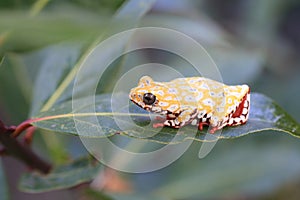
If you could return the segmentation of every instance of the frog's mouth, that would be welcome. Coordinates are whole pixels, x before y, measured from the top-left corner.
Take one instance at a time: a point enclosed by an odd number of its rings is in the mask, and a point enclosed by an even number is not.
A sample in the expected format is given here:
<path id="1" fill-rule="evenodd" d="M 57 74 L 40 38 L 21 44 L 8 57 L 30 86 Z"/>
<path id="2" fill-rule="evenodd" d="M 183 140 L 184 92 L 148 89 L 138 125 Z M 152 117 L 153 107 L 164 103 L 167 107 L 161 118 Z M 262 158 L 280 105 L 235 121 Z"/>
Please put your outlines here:
<path id="1" fill-rule="evenodd" d="M 158 106 L 158 100 L 151 105 L 146 105 L 145 103 L 141 102 L 137 102 L 132 99 L 130 99 L 133 103 L 142 108 L 150 112 L 158 113 L 159 114 L 166 115 L 167 113 L 167 111 L 160 109 L 162 108 Z"/>

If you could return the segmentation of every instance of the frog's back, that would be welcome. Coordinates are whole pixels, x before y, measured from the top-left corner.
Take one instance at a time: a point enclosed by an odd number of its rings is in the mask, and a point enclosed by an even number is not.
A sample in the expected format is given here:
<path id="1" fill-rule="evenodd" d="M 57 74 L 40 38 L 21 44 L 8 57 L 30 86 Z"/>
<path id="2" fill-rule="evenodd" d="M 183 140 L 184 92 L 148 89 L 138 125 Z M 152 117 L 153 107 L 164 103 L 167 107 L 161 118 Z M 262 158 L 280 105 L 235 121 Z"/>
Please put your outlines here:
<path id="1" fill-rule="evenodd" d="M 184 86 L 186 87 L 193 88 L 197 89 L 198 88 L 206 90 L 212 90 L 216 88 L 216 87 L 218 88 L 223 86 L 225 85 L 221 83 L 207 78 L 201 77 L 189 77 L 187 78 L 178 78 L 173 80 L 169 82 L 163 82 L 169 87 L 180 87 L 184 88 Z"/>
<path id="2" fill-rule="evenodd" d="M 193 107 L 197 106 L 197 110 L 205 110 L 208 112 L 212 112 L 216 103 L 214 97 L 220 96 L 221 98 L 223 95 L 224 87 L 228 87 L 223 84 L 213 80 L 201 77 L 190 77 L 188 78 L 178 78 L 173 80 L 169 82 L 164 82 L 163 84 L 172 91 L 175 91 L 175 93 L 182 106 L 188 106 Z"/>

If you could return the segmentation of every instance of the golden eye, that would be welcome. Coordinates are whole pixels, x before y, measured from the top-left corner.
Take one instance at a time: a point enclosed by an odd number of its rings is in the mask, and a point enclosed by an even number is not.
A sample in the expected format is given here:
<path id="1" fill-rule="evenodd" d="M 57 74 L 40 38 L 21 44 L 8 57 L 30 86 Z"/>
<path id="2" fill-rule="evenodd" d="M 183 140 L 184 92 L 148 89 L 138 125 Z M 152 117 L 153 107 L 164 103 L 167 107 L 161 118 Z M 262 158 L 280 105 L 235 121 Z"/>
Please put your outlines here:
<path id="1" fill-rule="evenodd" d="M 152 105 L 156 100 L 156 96 L 151 93 L 145 93 L 143 96 L 143 102 L 148 105 Z"/>

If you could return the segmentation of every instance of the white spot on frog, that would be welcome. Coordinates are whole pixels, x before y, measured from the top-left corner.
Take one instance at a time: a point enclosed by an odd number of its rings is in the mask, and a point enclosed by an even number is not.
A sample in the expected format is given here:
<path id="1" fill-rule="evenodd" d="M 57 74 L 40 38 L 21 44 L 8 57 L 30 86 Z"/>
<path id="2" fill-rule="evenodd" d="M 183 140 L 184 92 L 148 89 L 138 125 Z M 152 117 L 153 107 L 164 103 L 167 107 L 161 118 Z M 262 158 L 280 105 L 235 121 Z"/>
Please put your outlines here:
<path id="1" fill-rule="evenodd" d="M 140 93 L 148 93 L 148 91 L 146 90 L 139 90 Z"/>
<path id="2" fill-rule="evenodd" d="M 209 86 L 205 83 L 204 83 L 202 84 L 201 84 L 200 88 L 201 86 L 201 88 L 209 90 Z"/>
<path id="3" fill-rule="evenodd" d="M 247 121 L 246 120 L 245 116 L 241 115 L 240 118 L 242 121 L 243 122 Z"/>
<path id="4" fill-rule="evenodd" d="M 245 101 L 244 103 L 244 107 L 248 107 L 248 101 Z"/>
<path id="5" fill-rule="evenodd" d="M 189 86 L 183 85 L 185 86 L 180 86 L 179 88 L 184 90 L 188 90 L 192 88 Z"/>
<path id="6" fill-rule="evenodd" d="M 216 110 L 218 113 L 223 113 L 224 111 L 224 107 L 217 107 Z"/>
<path id="7" fill-rule="evenodd" d="M 161 102 L 163 101 L 159 102 L 159 106 L 168 106 L 170 104 L 166 102 Z"/>
<path id="8" fill-rule="evenodd" d="M 197 79 L 191 79 L 190 81 L 189 79 L 189 84 L 193 84 L 197 82 L 198 81 L 200 80 Z"/>
<path id="9" fill-rule="evenodd" d="M 196 102 L 196 100 L 194 96 L 188 95 L 189 96 L 185 96 L 184 100 L 185 98 L 185 101 L 190 102 Z"/>
<path id="10" fill-rule="evenodd" d="M 216 97 L 216 94 L 214 92 L 210 92 L 210 96 L 215 97 Z"/>
<path id="11" fill-rule="evenodd" d="M 235 105 L 238 106 L 240 102 L 239 101 L 235 99 L 234 102 Z"/>
<path id="12" fill-rule="evenodd" d="M 196 98 L 195 96 L 196 101 L 198 101 L 202 99 L 203 97 L 203 93 L 202 92 L 198 92 Z"/>
<path id="13" fill-rule="evenodd" d="M 171 111 L 169 112 L 174 112 L 179 108 L 178 105 L 172 105 L 168 107 L 167 110 Z"/>
<path id="14" fill-rule="evenodd" d="M 193 119 L 195 120 L 192 120 L 191 124 L 194 125 L 198 124 L 197 123 L 197 119 Z"/>
<path id="15" fill-rule="evenodd" d="M 210 98 L 205 99 L 203 101 L 204 105 L 210 106 L 214 106 L 215 104 L 215 102 Z"/>
<path id="16" fill-rule="evenodd" d="M 189 91 L 192 92 L 197 92 L 197 89 L 195 88 L 189 88 Z"/>
<path id="17" fill-rule="evenodd" d="M 167 101 L 170 101 L 174 99 L 170 96 L 168 96 L 164 99 Z"/>
<path id="18" fill-rule="evenodd" d="M 175 100 L 180 101 L 182 100 L 182 97 L 180 96 L 176 96 Z"/>
<path id="19" fill-rule="evenodd" d="M 164 96 L 164 92 L 162 90 L 160 90 L 156 92 L 158 93 L 156 94 L 162 95 L 160 96 Z"/>
<path id="20" fill-rule="evenodd" d="M 173 94 L 177 94 L 178 92 L 176 88 L 170 88 L 168 91 L 168 93 Z"/>

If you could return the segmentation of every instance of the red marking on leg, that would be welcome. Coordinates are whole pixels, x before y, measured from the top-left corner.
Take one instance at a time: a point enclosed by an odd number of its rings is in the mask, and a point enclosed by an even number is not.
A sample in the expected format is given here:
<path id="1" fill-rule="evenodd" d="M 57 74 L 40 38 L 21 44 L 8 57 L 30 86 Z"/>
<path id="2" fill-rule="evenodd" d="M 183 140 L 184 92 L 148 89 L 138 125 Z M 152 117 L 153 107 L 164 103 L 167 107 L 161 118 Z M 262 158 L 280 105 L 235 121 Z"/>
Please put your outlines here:
<path id="1" fill-rule="evenodd" d="M 208 127 L 209 123 L 205 122 L 199 122 L 198 127 L 198 129 L 202 131 L 203 129 L 203 125 L 207 125 Z"/>
<path id="2" fill-rule="evenodd" d="M 162 123 L 155 123 L 154 125 L 153 123 L 153 128 L 156 128 L 162 127 L 166 126 Z"/>
<path id="3" fill-rule="evenodd" d="M 241 103 L 239 105 L 235 112 L 233 113 L 232 118 L 233 118 L 241 116 L 244 106 L 244 103 L 247 99 L 247 93 L 243 98 Z"/>

